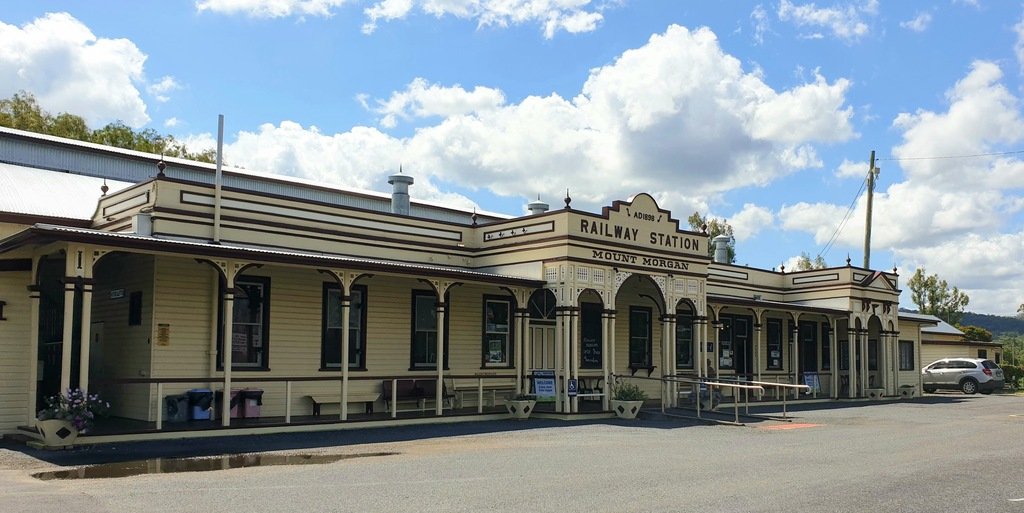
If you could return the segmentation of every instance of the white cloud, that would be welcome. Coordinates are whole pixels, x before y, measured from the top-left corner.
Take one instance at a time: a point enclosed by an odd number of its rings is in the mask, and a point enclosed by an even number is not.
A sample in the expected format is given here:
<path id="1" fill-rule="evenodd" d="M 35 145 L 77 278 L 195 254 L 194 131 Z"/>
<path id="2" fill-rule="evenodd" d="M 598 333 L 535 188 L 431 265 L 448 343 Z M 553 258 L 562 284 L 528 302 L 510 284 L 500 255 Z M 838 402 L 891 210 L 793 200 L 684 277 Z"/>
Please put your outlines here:
<path id="1" fill-rule="evenodd" d="M 922 12 L 912 19 L 898 23 L 900 27 L 916 32 L 922 32 L 926 30 L 930 24 L 932 20 L 931 14 L 926 12 Z"/>
<path id="2" fill-rule="evenodd" d="M 794 22 L 798 27 L 821 28 L 829 30 L 833 36 L 847 42 L 854 42 L 859 40 L 869 33 L 869 25 L 862 20 L 862 15 L 877 15 L 878 9 L 878 0 L 870 0 L 861 4 L 819 8 L 815 3 L 797 5 L 788 0 L 782 0 L 777 13 L 780 20 Z M 813 32 L 802 36 L 814 39 L 824 38 L 820 32 Z"/>
<path id="3" fill-rule="evenodd" d="M 1024 74 L 1024 17 L 1022 17 L 1021 21 L 1014 25 L 1013 29 L 1017 37 L 1014 46 L 1014 50 L 1018 63 L 1019 68 L 1021 73 Z"/>
<path id="4" fill-rule="evenodd" d="M 1020 295 L 1019 284 L 1024 282 L 1024 234 L 1015 220 L 1024 209 L 1024 162 L 1012 155 L 992 155 L 964 158 L 941 158 L 954 156 L 991 154 L 1019 147 L 1024 141 L 1024 120 L 1020 101 L 1001 83 L 1002 73 L 995 63 L 979 61 L 947 93 L 948 108 L 943 113 L 923 110 L 898 115 L 892 126 L 902 132 L 902 143 L 892 149 L 892 155 L 902 161 L 881 161 L 882 178 L 899 175 L 894 167 L 899 166 L 905 179 L 892 184 L 875 195 L 872 236 L 872 247 L 892 250 L 905 276 L 922 266 L 972 295 L 971 310 L 1012 313 L 1012 304 L 1000 304 Z M 824 245 L 847 210 L 841 205 L 800 203 L 782 208 L 779 213 L 784 228 L 814 233 L 816 243 Z M 858 249 L 863 242 L 865 201 L 862 196 L 836 246 Z M 866 169 L 866 164 L 844 162 L 839 169 Z"/>
<path id="5" fill-rule="evenodd" d="M 49 13 L 21 27 L 0 23 L 0 96 L 7 97 L 20 90 L 31 91 L 44 109 L 53 112 L 70 112 L 82 116 L 93 126 L 116 120 L 138 127 L 150 121 L 137 84 L 145 84 L 144 63 L 147 57 L 130 40 L 98 38 L 83 24 L 68 13 Z"/>
<path id="6" fill-rule="evenodd" d="M 446 183 L 472 189 L 483 188 L 504 196 L 561 198 L 566 186 L 571 188 L 575 206 L 598 207 L 627 193 L 648 191 L 670 209 L 695 207 L 705 212 L 709 199 L 736 187 L 763 185 L 797 170 L 821 165 L 813 147 L 816 143 L 846 140 L 855 136 L 850 125 L 851 109 L 845 105 L 846 79 L 829 82 L 817 74 L 812 82 L 779 92 L 766 85 L 757 72 L 744 72 L 738 60 L 723 52 L 711 30 L 673 26 L 609 64 L 593 69 L 578 95 L 571 99 L 555 95 L 529 97 L 509 105 L 497 89 L 449 87 L 418 81 L 380 101 L 363 96 L 360 101 L 400 118 L 440 117 L 436 123 L 419 127 L 413 135 L 396 139 L 373 128 L 357 127 L 343 134 L 329 135 L 288 122 L 261 127 L 257 133 L 248 133 L 226 151 L 226 159 L 249 169 L 270 170 L 351 186 L 387 189 L 383 179 L 402 163 L 417 179 L 414 198 L 436 193 L 419 184 Z"/>
<path id="7" fill-rule="evenodd" d="M 836 168 L 834 175 L 838 178 L 852 178 L 865 179 L 868 168 L 868 163 L 863 161 L 858 162 L 854 162 L 844 159 L 842 163 Z"/>
<path id="8" fill-rule="evenodd" d="M 163 124 L 165 128 L 172 128 L 176 127 L 181 123 L 179 119 L 175 117 L 171 117 L 171 118 L 166 119 Z"/>
<path id="9" fill-rule="evenodd" d="M 744 205 L 742 210 L 728 219 L 729 224 L 733 227 L 735 238 L 739 241 L 747 240 L 766 228 L 771 227 L 776 219 L 769 209 L 749 203 Z"/>
<path id="10" fill-rule="evenodd" d="M 194 3 L 198 11 L 208 11 L 226 14 L 242 14 L 257 18 L 277 18 L 293 16 L 311 16 L 328 17 L 332 15 L 334 9 L 348 3 L 348 0 L 199 0 Z"/>
<path id="11" fill-rule="evenodd" d="M 147 85 L 147 92 L 153 96 L 158 102 L 166 102 L 170 99 L 168 95 L 171 91 L 181 89 L 181 85 L 171 76 L 163 76 L 158 82 Z"/>
<path id="12" fill-rule="evenodd" d="M 764 43 L 764 37 L 769 28 L 768 16 L 767 12 L 761 4 L 758 4 L 753 10 L 750 15 L 751 21 L 754 27 L 754 39 L 757 44 L 760 45 Z"/>
<path id="13" fill-rule="evenodd" d="M 435 17 L 452 16 L 457 18 L 475 20 L 479 27 L 504 27 L 529 23 L 537 23 L 543 27 L 545 37 L 550 39 L 559 31 L 577 33 L 594 31 L 603 19 L 600 7 L 593 6 L 591 0 L 378 0 L 363 11 L 368 19 L 363 28 L 363 32 L 368 34 L 375 31 L 379 21 L 389 21 L 405 18 L 417 8 L 424 13 Z"/>
<path id="14" fill-rule="evenodd" d="M 447 117 L 470 114 L 494 109 L 501 106 L 505 100 L 503 93 L 496 89 L 478 86 L 471 91 L 467 91 L 458 85 L 447 87 L 431 84 L 422 78 L 416 78 L 407 87 L 405 91 L 395 92 L 386 100 L 377 100 L 377 107 L 370 109 L 382 116 L 380 124 L 387 128 L 395 127 L 398 118 L 408 120 L 413 118 L 440 117 Z M 365 107 L 369 108 L 367 95 L 359 95 L 359 100 Z"/>
<path id="15" fill-rule="evenodd" d="M 372 34 L 378 27 L 378 23 L 404 19 L 417 11 L 421 13 L 439 18 L 448 16 L 475 21 L 479 27 L 503 27 L 532 23 L 541 26 L 546 39 L 550 39 L 561 30 L 571 34 L 595 31 L 603 20 L 602 10 L 617 2 L 613 1 L 598 5 L 592 0 L 371 0 L 369 5 L 363 9 L 366 20 L 362 27 L 363 33 Z M 230 15 L 240 14 L 256 18 L 274 18 L 315 16 L 330 17 L 341 7 L 355 2 L 351 0 L 196 0 L 195 5 L 198 12 L 207 11 Z"/>
<path id="16" fill-rule="evenodd" d="M 1024 231 L 1013 233 L 990 235 L 969 234 L 940 241 L 930 246 L 897 251 L 896 256 L 904 269 L 900 270 L 904 284 L 918 267 L 923 267 L 928 274 L 937 274 L 952 286 L 956 286 L 971 297 L 967 310 L 1013 315 L 1022 300 L 1020 284 L 1024 282 L 1024 271 L 1019 264 L 1024 261 Z"/>

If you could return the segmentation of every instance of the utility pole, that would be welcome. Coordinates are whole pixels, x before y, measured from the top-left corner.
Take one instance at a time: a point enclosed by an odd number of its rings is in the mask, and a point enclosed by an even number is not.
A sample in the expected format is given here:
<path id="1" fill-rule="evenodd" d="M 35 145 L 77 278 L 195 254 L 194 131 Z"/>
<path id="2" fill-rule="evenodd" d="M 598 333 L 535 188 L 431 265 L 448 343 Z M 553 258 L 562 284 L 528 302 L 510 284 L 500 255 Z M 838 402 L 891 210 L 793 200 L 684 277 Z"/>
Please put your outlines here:
<path id="1" fill-rule="evenodd" d="M 864 249 L 864 263 L 863 267 L 870 270 L 870 246 L 872 223 L 873 195 L 876 177 L 880 174 L 880 169 L 875 167 L 875 151 L 872 149 L 870 157 L 867 192 L 866 219 Z"/>

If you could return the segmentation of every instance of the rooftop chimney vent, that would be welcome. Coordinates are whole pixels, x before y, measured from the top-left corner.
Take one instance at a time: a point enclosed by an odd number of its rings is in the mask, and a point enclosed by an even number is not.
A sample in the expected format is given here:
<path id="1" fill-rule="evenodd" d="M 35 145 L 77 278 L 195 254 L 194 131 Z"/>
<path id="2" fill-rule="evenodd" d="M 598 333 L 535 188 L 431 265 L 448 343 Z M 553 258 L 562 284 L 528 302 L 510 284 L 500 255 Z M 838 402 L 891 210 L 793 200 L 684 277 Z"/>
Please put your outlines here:
<path id="1" fill-rule="evenodd" d="M 388 183 L 393 185 L 393 190 L 391 204 L 391 212 L 396 214 L 405 215 L 410 215 L 410 197 L 408 191 L 408 187 L 414 183 L 413 177 L 402 174 L 401 173 L 389 176 Z"/>
<path id="2" fill-rule="evenodd" d="M 549 204 L 546 203 L 540 200 L 540 198 L 538 195 L 538 200 L 528 203 L 527 207 L 531 215 L 536 215 L 544 213 L 549 210 Z"/>
<path id="3" fill-rule="evenodd" d="M 731 237 L 727 235 L 718 235 L 713 239 L 714 251 L 714 263 L 729 263 L 728 249 L 728 245 L 731 240 Z"/>

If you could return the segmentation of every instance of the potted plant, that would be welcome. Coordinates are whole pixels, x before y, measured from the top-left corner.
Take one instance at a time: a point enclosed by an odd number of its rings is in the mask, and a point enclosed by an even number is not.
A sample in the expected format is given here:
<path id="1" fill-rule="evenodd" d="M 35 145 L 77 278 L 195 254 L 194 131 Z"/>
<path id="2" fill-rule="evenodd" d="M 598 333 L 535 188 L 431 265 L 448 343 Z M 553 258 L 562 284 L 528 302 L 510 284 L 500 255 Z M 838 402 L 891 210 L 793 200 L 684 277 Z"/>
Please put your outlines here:
<path id="1" fill-rule="evenodd" d="M 69 389 L 66 394 L 60 394 L 46 398 L 46 407 L 37 413 L 37 428 L 42 437 L 45 446 L 54 448 L 71 446 L 79 434 L 86 433 L 93 425 L 96 417 L 105 415 L 109 409 L 109 403 L 100 399 L 98 394 L 89 395 L 79 389 Z"/>
<path id="2" fill-rule="evenodd" d="M 638 385 L 624 382 L 619 382 L 613 386 L 612 391 L 611 407 L 617 417 L 627 419 L 635 419 L 647 395 Z"/>
<path id="3" fill-rule="evenodd" d="M 533 411 L 536 404 L 536 396 L 529 394 L 524 394 L 520 393 L 507 397 L 505 403 L 507 411 L 516 419 L 527 419 Z"/>

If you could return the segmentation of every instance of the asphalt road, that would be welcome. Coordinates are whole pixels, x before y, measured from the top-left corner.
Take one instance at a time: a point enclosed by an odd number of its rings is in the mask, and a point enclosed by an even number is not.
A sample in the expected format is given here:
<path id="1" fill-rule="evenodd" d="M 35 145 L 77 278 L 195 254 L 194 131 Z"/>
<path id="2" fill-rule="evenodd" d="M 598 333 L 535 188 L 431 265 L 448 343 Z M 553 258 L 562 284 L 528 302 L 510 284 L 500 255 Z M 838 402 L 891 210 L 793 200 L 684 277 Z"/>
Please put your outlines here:
<path id="1" fill-rule="evenodd" d="M 570 423 L 538 420 L 294 435 L 99 447 L 91 450 L 54 453 L 0 448 L 0 512 L 284 512 L 419 512 L 444 511 L 471 512 L 860 512 L 1024 512 L 1024 397 L 939 394 L 912 401 L 808 405 L 793 413 L 795 422 L 757 421 L 742 427 L 702 424 L 659 416 L 634 422 Z M 398 454 L 347 459 L 324 465 L 272 466 L 204 472 L 143 475 L 123 478 L 39 481 L 30 473 L 66 465 L 167 455 L 212 454 L 265 450 L 307 454 L 365 454 L 394 451 Z"/>

